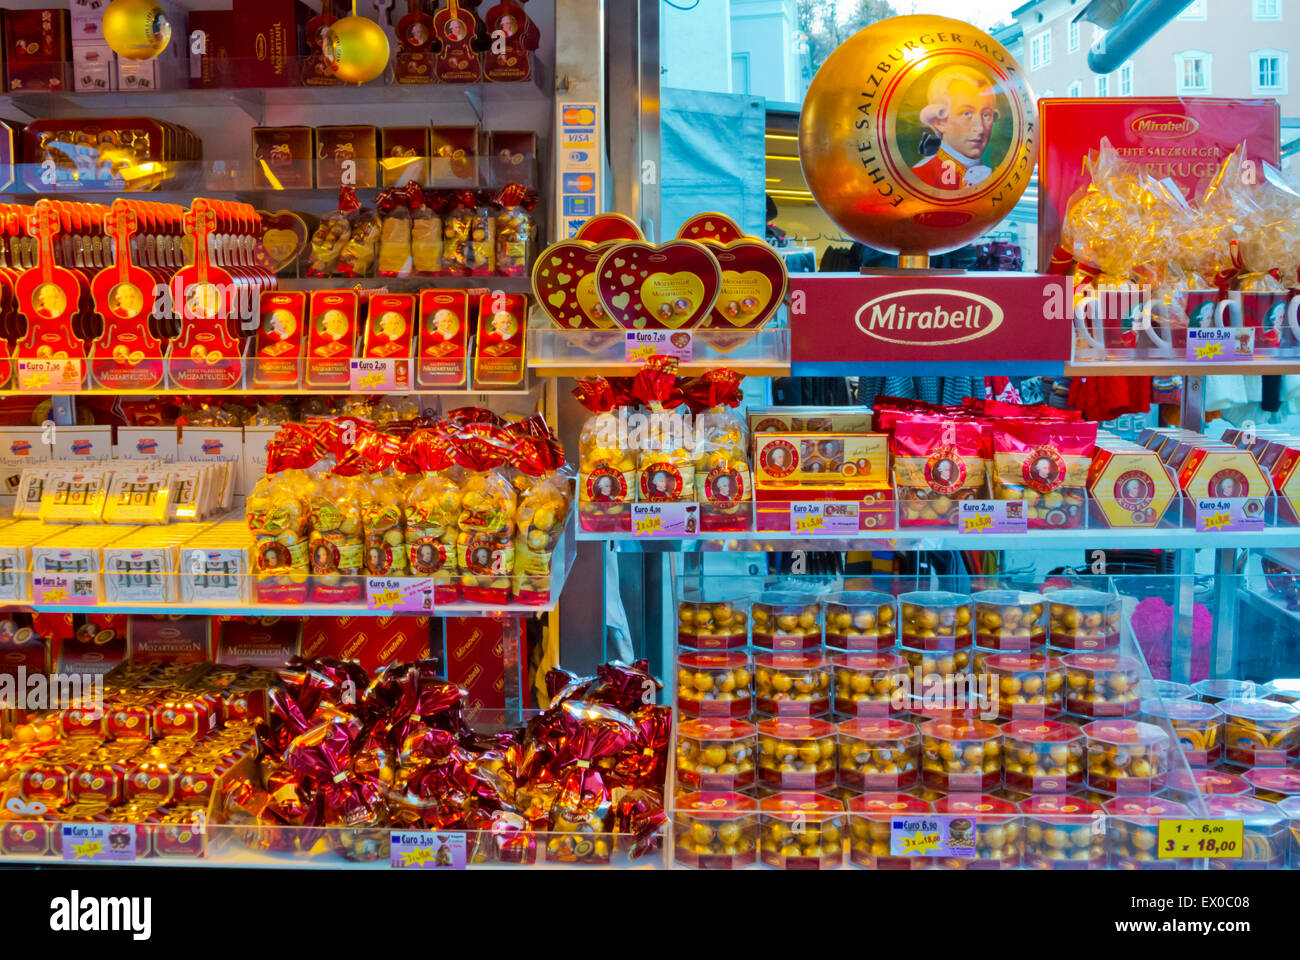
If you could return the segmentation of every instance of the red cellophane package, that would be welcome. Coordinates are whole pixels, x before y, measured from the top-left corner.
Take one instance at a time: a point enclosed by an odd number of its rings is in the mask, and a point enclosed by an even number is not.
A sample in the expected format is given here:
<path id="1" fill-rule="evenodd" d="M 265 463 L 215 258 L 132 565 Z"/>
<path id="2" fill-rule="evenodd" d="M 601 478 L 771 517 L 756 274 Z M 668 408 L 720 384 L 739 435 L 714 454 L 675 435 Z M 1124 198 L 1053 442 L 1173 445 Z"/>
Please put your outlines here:
<path id="1" fill-rule="evenodd" d="M 992 423 L 995 498 L 1006 500 L 1025 500 L 1029 529 L 1062 529 L 1082 526 L 1086 514 L 1086 482 L 1097 433 L 1097 423 L 1035 420 L 1000 420 Z"/>

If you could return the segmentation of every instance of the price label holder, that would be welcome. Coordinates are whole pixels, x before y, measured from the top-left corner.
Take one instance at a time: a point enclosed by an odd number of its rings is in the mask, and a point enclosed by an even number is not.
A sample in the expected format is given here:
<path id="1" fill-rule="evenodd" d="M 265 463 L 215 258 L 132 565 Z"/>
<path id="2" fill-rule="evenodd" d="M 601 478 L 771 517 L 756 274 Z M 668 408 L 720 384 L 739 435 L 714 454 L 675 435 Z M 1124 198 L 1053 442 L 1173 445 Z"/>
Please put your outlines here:
<path id="1" fill-rule="evenodd" d="M 1195 503 L 1195 528 L 1197 532 L 1259 532 L 1265 528 L 1265 502 L 1259 498 L 1198 498 Z"/>
<path id="2" fill-rule="evenodd" d="M 386 610 L 392 613 L 427 613 L 433 610 L 435 585 L 432 578 L 394 577 L 369 577 L 366 581 L 366 592 L 367 610 Z"/>
<path id="3" fill-rule="evenodd" d="M 62 857 L 64 861 L 81 863 L 100 862 L 130 862 L 136 859 L 137 828 L 135 824 L 99 823 L 66 823 L 62 825 Z"/>
<path id="4" fill-rule="evenodd" d="M 678 538 L 695 536 L 699 530 L 699 504 L 695 502 L 671 502 L 667 503 L 631 503 L 631 531 L 636 538 Z"/>
<path id="5" fill-rule="evenodd" d="M 395 358 L 382 359 L 376 358 L 352 358 L 349 364 L 349 389 L 354 392 L 389 392 L 409 389 L 408 361 Z"/>
<path id="6" fill-rule="evenodd" d="M 390 834 L 390 869 L 428 869 L 465 870 L 467 862 L 467 838 L 464 832 L 393 830 Z"/>
<path id="7" fill-rule="evenodd" d="M 83 380 L 81 362 L 77 360 L 42 359 L 18 359 L 18 382 L 20 390 L 50 393 L 77 392 L 81 390 Z"/>
<path id="8" fill-rule="evenodd" d="M 860 529 L 860 504 L 856 502 L 793 502 L 790 507 L 790 534 L 813 537 L 856 537 Z"/>
<path id="9" fill-rule="evenodd" d="M 1239 820 L 1189 820 L 1161 819 L 1158 825 L 1158 859 L 1234 859 L 1243 857 L 1244 831 L 1244 822 Z"/>
<path id="10" fill-rule="evenodd" d="M 1228 362 L 1254 359 L 1255 328 L 1244 327 L 1240 328 L 1192 328 L 1187 331 L 1187 337 L 1185 359 L 1192 362 L 1205 363 Z"/>
<path id="11" fill-rule="evenodd" d="M 966 500 L 959 503 L 958 528 L 959 534 L 1023 534 L 1027 532 L 1027 508 L 1024 500 L 1000 500 L 980 501 Z"/>
<path id="12" fill-rule="evenodd" d="M 625 361 L 630 362 L 644 362 L 656 355 L 675 357 L 681 363 L 691 362 L 693 355 L 693 334 L 686 330 L 643 330 L 641 331 L 627 331 L 625 339 Z"/>
<path id="13" fill-rule="evenodd" d="M 976 853 L 974 820 L 968 817 L 954 816 L 925 815 L 913 817 L 891 817 L 890 852 L 891 857 L 941 858 L 958 858 L 973 859 Z"/>
<path id="14" fill-rule="evenodd" d="M 33 603 L 38 606 L 87 605 L 95 605 L 96 599 L 93 588 L 88 582 L 76 583 L 77 574 L 68 572 L 41 573 L 33 577 Z M 83 577 L 90 578 L 92 574 L 84 574 Z"/>

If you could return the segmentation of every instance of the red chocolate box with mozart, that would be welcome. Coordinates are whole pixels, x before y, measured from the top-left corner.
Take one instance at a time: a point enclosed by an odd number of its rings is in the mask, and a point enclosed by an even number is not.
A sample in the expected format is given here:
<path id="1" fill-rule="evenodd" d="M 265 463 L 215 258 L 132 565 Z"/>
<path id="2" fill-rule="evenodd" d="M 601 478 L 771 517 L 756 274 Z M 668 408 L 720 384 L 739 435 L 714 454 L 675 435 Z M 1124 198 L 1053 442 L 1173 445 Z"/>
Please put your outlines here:
<path id="1" fill-rule="evenodd" d="M 1080 98 L 1040 100 L 1039 215 L 1039 266 L 1046 271 L 1060 243 L 1065 211 L 1071 196 L 1088 182 L 1086 160 L 1105 137 L 1128 160 L 1158 179 L 1171 179 L 1188 199 L 1198 197 L 1232 151 L 1245 141 L 1249 158 L 1279 165 L 1279 104 L 1275 99 L 1163 98 Z"/>

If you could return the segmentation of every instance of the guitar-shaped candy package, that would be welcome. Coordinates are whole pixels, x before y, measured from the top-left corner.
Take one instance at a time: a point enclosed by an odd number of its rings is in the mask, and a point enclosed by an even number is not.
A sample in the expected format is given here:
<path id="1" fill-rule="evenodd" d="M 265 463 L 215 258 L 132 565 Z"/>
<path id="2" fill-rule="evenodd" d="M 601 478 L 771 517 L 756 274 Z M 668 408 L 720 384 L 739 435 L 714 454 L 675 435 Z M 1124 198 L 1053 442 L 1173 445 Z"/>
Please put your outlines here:
<path id="1" fill-rule="evenodd" d="M 73 323 L 79 309 L 83 281 L 78 273 L 56 263 L 54 238 L 62 228 L 60 214 L 52 201 L 41 199 L 27 219 L 26 230 L 36 242 L 37 258 L 35 266 L 20 274 L 15 283 L 15 298 L 19 311 L 27 320 L 27 334 L 16 344 L 14 355 L 18 363 L 18 388 L 23 391 L 43 392 L 78 391 L 82 386 L 85 356 L 84 344 L 74 331 Z"/>
<path id="2" fill-rule="evenodd" d="M 91 378 L 94 386 L 106 389 L 153 389 L 161 386 L 164 374 L 162 343 L 149 332 L 149 320 L 154 304 L 155 276 L 132 261 L 131 240 L 140 227 L 139 219 L 129 200 L 117 199 L 103 221 L 104 231 L 113 240 L 114 262 L 97 273 L 92 280 L 91 289 L 96 311 L 104 321 L 102 334 L 92 345 L 90 353 Z"/>
<path id="3" fill-rule="evenodd" d="M 210 238 L 217 228 L 217 213 L 206 199 L 196 198 L 184 218 L 185 230 L 192 240 L 192 262 L 178 270 L 172 282 L 173 309 L 180 314 L 182 329 L 179 337 L 172 346 L 167 361 L 168 382 L 172 387 L 201 392 L 235 387 L 242 379 L 242 360 L 238 341 L 232 337 L 226 323 L 234 288 L 233 279 L 227 271 L 211 262 Z"/>

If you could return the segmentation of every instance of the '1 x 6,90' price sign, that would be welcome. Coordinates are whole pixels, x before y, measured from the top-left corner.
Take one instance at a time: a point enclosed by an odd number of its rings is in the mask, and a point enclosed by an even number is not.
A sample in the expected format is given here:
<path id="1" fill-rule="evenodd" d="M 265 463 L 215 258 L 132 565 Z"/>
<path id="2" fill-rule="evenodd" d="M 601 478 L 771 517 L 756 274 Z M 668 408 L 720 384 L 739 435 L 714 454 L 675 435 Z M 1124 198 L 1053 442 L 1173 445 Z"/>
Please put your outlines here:
<path id="1" fill-rule="evenodd" d="M 1243 820 L 1190 820 L 1160 819 L 1158 827 L 1158 859 L 1242 858 L 1243 854 Z"/>

